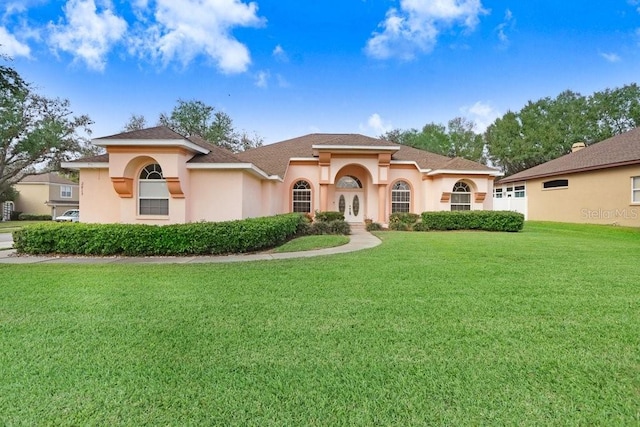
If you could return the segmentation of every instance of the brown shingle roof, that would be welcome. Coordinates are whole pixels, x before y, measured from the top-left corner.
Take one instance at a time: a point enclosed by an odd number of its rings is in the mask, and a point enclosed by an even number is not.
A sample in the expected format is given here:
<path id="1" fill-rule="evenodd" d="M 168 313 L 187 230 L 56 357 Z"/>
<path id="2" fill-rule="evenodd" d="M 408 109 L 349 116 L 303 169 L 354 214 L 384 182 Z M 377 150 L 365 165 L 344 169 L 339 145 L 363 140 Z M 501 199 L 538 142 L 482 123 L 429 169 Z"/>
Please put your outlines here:
<path id="1" fill-rule="evenodd" d="M 547 177 L 580 172 L 634 164 L 640 164 L 640 127 L 591 145 L 578 151 L 567 154 L 563 156 L 518 173 L 500 180 L 503 183 L 519 181 L 535 178 Z"/>
<path id="2" fill-rule="evenodd" d="M 222 147 L 218 146 L 211 146 L 209 154 L 203 155 L 197 155 L 192 158 L 188 163 L 242 163 L 243 161 L 238 158 L 235 154 L 228 150 Z"/>
<path id="3" fill-rule="evenodd" d="M 455 159 L 406 146 L 395 144 L 388 141 L 357 134 L 311 134 L 248 150 L 237 155 L 241 160 L 253 163 L 267 173 L 284 177 L 290 158 L 295 157 L 308 158 L 313 157 L 313 146 L 351 146 L 374 147 L 400 147 L 392 156 L 392 160 L 403 161 L 415 161 L 421 169 L 448 169 L 471 170 L 495 172 L 495 170 L 475 162 L 459 158 Z"/>
<path id="4" fill-rule="evenodd" d="M 109 155 L 110 154 L 106 153 L 104 154 L 81 158 L 73 161 L 70 163 L 108 163 L 109 161 Z"/>
<path id="5" fill-rule="evenodd" d="M 170 140 L 181 139 L 189 141 L 205 149 L 210 150 L 213 145 L 202 138 L 196 135 L 190 137 L 186 137 L 165 126 L 157 126 L 155 127 L 121 133 L 99 138 L 95 138 L 96 141 L 114 139 L 121 140 L 125 139 L 136 140 Z"/>
<path id="6" fill-rule="evenodd" d="M 56 173 L 48 172 L 50 173 L 43 173 L 34 175 L 30 175 L 23 178 L 20 182 L 23 183 L 49 183 L 69 185 L 77 185 L 77 183 L 70 180 L 61 176 Z"/>

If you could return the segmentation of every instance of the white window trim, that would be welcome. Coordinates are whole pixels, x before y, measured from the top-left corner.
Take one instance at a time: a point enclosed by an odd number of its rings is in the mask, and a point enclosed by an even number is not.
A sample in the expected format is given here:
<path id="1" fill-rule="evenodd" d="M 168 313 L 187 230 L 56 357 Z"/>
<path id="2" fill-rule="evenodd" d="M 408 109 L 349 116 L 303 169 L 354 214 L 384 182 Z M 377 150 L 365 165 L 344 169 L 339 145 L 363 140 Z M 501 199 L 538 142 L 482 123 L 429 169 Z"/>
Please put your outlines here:
<path id="1" fill-rule="evenodd" d="M 170 198 L 168 188 L 166 196 L 142 196 L 142 184 L 146 182 L 157 184 L 164 184 L 166 189 L 166 182 L 161 168 L 159 164 L 158 167 L 160 170 L 161 179 L 146 179 L 138 178 L 137 217 L 140 219 L 159 219 L 168 218 L 169 214 L 169 200 Z M 167 200 L 167 214 L 157 214 L 141 213 L 141 202 L 144 200 Z M 142 169 L 138 175 L 139 177 L 146 168 L 156 164 L 149 164 Z"/>
<path id="2" fill-rule="evenodd" d="M 411 188 L 408 182 L 402 180 L 397 182 L 392 186 L 391 195 L 391 213 L 406 213 L 411 212 Z M 401 195 L 408 194 L 408 201 L 394 201 L 394 193 L 401 194 Z M 394 189 L 400 183 L 406 184 L 407 189 Z M 397 210 L 399 211 L 394 210 L 394 206 L 406 206 L 408 210 Z"/>
<path id="3" fill-rule="evenodd" d="M 291 205 L 291 212 L 310 213 L 312 212 L 313 203 L 312 202 L 312 186 L 310 182 L 304 179 L 296 180 L 293 186 L 291 194 L 292 199 L 291 200 L 292 204 Z M 308 203 L 309 208 L 308 212 L 295 211 L 295 206 L 296 202 L 299 203 Z M 296 193 L 301 194 L 308 194 L 308 200 L 296 200 Z M 303 189 L 297 189 L 296 186 L 299 182 L 305 182 L 309 188 Z"/>
<path id="4" fill-rule="evenodd" d="M 73 197 L 73 191 L 72 186 L 68 185 L 60 185 L 60 197 L 63 199 L 69 199 Z M 65 189 L 69 189 L 68 194 L 70 195 L 64 195 L 68 193 L 67 192 L 63 190 Z"/>
<path id="5" fill-rule="evenodd" d="M 640 205 L 640 176 L 634 176 L 636 177 L 631 177 L 631 204 L 636 205 Z M 637 181 L 637 187 L 634 187 L 634 181 Z"/>

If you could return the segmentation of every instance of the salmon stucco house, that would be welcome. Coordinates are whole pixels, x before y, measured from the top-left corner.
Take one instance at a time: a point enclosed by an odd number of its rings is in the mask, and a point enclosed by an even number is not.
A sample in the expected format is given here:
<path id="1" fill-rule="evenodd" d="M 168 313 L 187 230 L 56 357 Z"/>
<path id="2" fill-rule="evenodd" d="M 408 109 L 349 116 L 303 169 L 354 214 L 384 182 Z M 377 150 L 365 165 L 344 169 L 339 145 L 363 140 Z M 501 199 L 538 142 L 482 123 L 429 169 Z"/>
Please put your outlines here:
<path id="1" fill-rule="evenodd" d="M 155 127 L 94 139 L 92 143 L 106 148 L 107 154 L 78 160 L 63 165 L 80 171 L 80 221 L 92 223 L 137 223 L 158 224 L 230 220 L 292 212 L 341 211 L 350 223 L 362 223 L 366 218 L 386 224 L 392 212 L 415 212 L 449 210 L 492 210 L 493 181 L 499 172 L 482 164 L 459 158 L 451 158 L 357 134 L 312 134 L 236 153 L 208 143 L 199 137 L 185 137 L 165 127 Z"/>

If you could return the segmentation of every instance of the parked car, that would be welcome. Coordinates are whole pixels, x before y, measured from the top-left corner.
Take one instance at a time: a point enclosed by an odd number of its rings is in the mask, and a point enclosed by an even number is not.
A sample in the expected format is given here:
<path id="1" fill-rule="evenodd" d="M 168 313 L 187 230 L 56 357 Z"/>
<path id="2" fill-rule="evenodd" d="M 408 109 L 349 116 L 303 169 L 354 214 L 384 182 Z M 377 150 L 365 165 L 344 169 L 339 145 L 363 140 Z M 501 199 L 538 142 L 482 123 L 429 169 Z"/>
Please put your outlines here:
<path id="1" fill-rule="evenodd" d="M 79 210 L 77 209 L 73 209 L 65 212 L 62 215 L 55 217 L 55 221 L 60 222 L 78 222 L 79 220 Z"/>

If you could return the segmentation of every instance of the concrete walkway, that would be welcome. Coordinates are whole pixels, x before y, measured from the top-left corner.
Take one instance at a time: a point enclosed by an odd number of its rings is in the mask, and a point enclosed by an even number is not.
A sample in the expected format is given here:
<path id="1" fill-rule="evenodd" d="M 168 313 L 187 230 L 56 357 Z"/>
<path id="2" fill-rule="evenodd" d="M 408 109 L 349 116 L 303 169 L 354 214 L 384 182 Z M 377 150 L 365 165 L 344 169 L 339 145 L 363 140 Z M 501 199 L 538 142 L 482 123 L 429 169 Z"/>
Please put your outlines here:
<path id="1" fill-rule="evenodd" d="M 352 232 L 349 243 L 338 247 L 307 251 L 284 253 L 274 253 L 266 252 L 262 253 L 219 256 L 151 257 L 125 257 L 121 256 L 105 257 L 59 256 L 36 256 L 24 255 L 18 256 L 14 250 L 0 250 L 0 264 L 36 264 L 40 263 L 55 264 L 67 263 L 84 264 L 130 264 L 134 263 L 155 264 L 169 264 L 174 263 L 185 264 L 208 263 L 219 263 L 282 259 L 303 258 L 351 252 L 374 247 L 382 242 L 362 227 L 352 227 Z M 4 247 L 11 247 L 12 244 Z"/>

